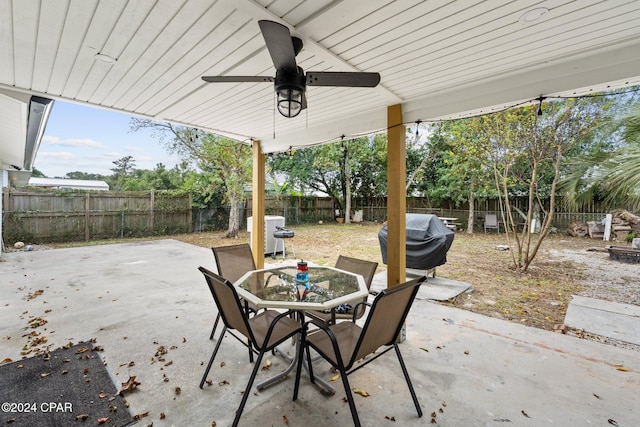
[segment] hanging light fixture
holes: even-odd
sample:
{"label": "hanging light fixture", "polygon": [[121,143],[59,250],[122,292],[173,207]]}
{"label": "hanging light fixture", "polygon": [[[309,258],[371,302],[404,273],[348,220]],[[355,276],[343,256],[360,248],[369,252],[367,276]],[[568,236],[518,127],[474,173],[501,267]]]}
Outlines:
{"label": "hanging light fixture", "polygon": [[539,101],[539,103],[537,111],[537,116],[541,116],[543,115],[542,104],[543,100],[547,98],[541,95],[537,100]]}
{"label": "hanging light fixture", "polygon": [[285,151],[285,154],[290,158],[294,156],[295,152],[295,151],[291,145],[288,150]]}
{"label": "hanging light fixture", "polygon": [[275,89],[277,96],[277,108],[281,115],[288,118],[296,117],[303,110],[303,102],[306,79],[303,72],[292,72],[288,70],[278,70],[276,75],[275,84]]}

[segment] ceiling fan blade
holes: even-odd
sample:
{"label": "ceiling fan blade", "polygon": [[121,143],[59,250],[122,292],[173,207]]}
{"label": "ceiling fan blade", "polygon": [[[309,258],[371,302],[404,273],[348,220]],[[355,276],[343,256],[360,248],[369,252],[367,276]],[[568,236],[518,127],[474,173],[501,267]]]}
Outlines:
{"label": "ceiling fan blade", "polygon": [[295,71],[297,70],[294,47],[289,29],[285,26],[276,22],[265,20],[260,20],[259,25],[274,65],[277,70],[282,70],[280,69]]}
{"label": "ceiling fan blade", "polygon": [[244,82],[273,82],[274,78],[270,76],[202,76],[202,80],[206,82],[213,83],[221,83]]}
{"label": "ceiling fan blade", "polygon": [[380,74],[373,72],[306,72],[306,84],[312,86],[330,86],[353,87],[374,87],[378,85],[380,81]]}

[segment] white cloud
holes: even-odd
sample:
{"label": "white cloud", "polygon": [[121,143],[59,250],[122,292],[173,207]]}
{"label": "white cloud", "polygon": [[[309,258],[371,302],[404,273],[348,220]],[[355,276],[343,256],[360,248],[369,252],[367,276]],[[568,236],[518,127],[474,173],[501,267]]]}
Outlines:
{"label": "white cloud", "polygon": [[101,143],[96,141],[89,138],[78,138],[62,139],[58,137],[48,135],[44,135],[42,139],[42,144],[48,145],[61,146],[80,148],[85,147],[89,148],[102,149],[107,148]]}
{"label": "white cloud", "polygon": [[145,150],[145,148],[137,146],[125,146],[124,149],[131,152],[144,152]]}
{"label": "white cloud", "polygon": [[63,161],[66,160],[73,160],[79,158],[75,154],[68,152],[60,151],[62,152],[38,152],[37,159],[44,159],[59,160]]}

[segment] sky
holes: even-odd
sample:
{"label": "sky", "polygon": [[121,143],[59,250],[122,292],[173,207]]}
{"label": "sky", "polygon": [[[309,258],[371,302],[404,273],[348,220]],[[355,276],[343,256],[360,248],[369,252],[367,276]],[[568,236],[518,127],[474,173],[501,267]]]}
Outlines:
{"label": "sky", "polygon": [[77,171],[107,175],[112,175],[113,162],[125,156],[133,156],[137,169],[154,169],[159,162],[171,169],[178,162],[178,158],[169,154],[163,146],[146,131],[130,132],[130,116],[121,113],[60,101],[55,101],[33,166],[49,177],[63,177],[69,172]]}

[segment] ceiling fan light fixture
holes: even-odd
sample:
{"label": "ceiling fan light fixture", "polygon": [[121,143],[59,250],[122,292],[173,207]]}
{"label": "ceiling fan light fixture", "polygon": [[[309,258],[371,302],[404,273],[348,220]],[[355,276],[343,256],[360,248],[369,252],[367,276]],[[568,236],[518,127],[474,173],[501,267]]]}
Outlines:
{"label": "ceiling fan light fixture", "polygon": [[277,108],[281,115],[288,118],[296,117],[301,111],[303,106],[303,100],[306,80],[302,69],[298,67],[297,71],[287,70],[277,70],[274,87],[277,95]]}
{"label": "ceiling fan light fixture", "polygon": [[277,108],[281,115],[288,118],[296,117],[302,111],[302,100],[303,92],[297,89],[291,88],[282,88],[277,91]]}

